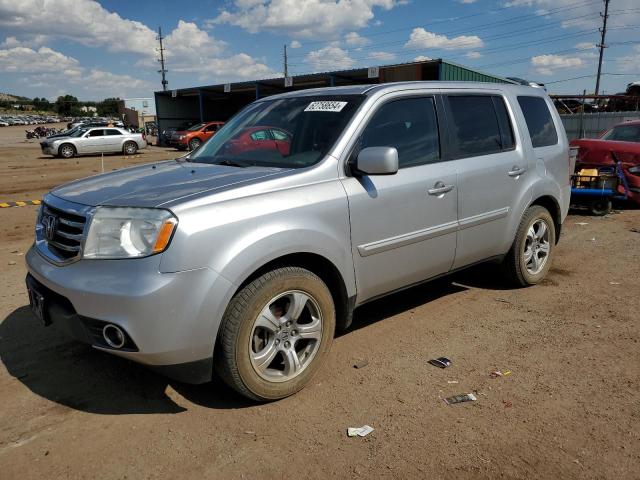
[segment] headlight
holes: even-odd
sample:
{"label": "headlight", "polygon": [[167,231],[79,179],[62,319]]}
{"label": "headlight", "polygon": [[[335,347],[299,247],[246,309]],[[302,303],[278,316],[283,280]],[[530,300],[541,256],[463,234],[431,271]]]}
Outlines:
{"label": "headlight", "polygon": [[185,135],[179,135],[178,139],[179,138],[181,140],[185,138]]}
{"label": "headlight", "polygon": [[91,221],[83,253],[83,258],[98,259],[137,258],[163,252],[168,246],[178,221],[169,211],[160,209],[136,208],[98,207]]}

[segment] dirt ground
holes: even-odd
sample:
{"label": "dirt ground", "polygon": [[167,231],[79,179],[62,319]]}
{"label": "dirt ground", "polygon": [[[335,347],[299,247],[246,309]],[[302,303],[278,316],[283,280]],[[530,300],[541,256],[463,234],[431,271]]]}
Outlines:
{"label": "dirt ground", "polygon": [[[640,234],[630,230],[640,227],[640,210],[627,210],[602,218],[573,214],[567,218],[550,275],[544,284],[528,289],[509,290],[489,267],[479,267],[389,297],[358,309],[352,329],[336,337],[329,360],[310,386],[291,398],[265,405],[249,404],[218,381],[194,387],[170,381],[137,365],[70,341],[51,328],[43,329],[29,311],[25,287],[24,252],[30,247],[36,206],[0,209],[0,477],[4,479],[81,478],[349,478],[445,479],[460,478],[637,479],[640,475],[640,314]],[[57,183],[98,172],[101,157],[84,157],[67,161],[41,157],[37,142],[24,143],[24,128],[0,128],[0,202],[39,198]],[[170,157],[172,151],[153,147],[135,158],[105,157],[105,169]],[[446,406],[442,398],[475,391],[477,402]],[[345,428],[369,424],[376,430],[365,438],[347,438]],[[444,371],[427,364],[428,359],[444,355],[454,362]],[[494,379],[488,374],[495,368],[512,374]],[[368,360],[366,368],[354,369],[354,362]]]}

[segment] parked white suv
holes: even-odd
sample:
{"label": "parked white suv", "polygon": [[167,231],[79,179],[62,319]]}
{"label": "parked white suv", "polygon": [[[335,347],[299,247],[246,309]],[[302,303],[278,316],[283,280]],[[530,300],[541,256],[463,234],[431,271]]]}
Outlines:
{"label": "parked white suv", "polygon": [[542,89],[507,84],[416,82],[297,91],[255,101],[230,120],[211,140],[186,157],[100,175],[59,187],[46,195],[36,226],[36,242],[26,256],[29,270],[27,281],[33,310],[45,324],[54,323],[98,349],[144,363],[177,379],[197,383],[210,380],[215,369],[235,390],[255,400],[273,400],[293,394],[307,384],[327,356],[336,328],[348,328],[355,308],[370,300],[480,262],[499,259],[516,286],[535,285],[546,276],[569,204],[569,176],[573,166],[566,135],[551,101]]}

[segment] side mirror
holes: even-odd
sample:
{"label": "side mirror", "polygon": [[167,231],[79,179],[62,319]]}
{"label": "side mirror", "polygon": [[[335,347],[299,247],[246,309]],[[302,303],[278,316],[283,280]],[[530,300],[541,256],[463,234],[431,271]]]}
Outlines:
{"label": "side mirror", "polygon": [[396,148],[392,147],[368,147],[360,151],[355,162],[355,173],[361,173],[369,175],[392,175],[397,173],[398,169],[398,153]]}

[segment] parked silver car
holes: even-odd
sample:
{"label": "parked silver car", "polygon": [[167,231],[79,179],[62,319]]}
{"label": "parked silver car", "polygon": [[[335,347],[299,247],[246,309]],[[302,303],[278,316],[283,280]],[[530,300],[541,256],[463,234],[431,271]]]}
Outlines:
{"label": "parked silver car", "polygon": [[129,155],[133,155],[139,150],[147,147],[145,135],[140,133],[132,133],[124,129],[113,127],[94,127],[96,128],[76,129],[70,131],[68,136],[57,136],[48,138],[41,142],[42,154],[71,158],[77,155],[87,154],[120,152]]}
{"label": "parked silver car", "polygon": [[[293,394],[309,382],[327,356],[336,328],[348,328],[355,308],[370,300],[480,262],[498,259],[515,286],[537,285],[547,274],[569,205],[569,176],[574,167],[564,129],[550,99],[542,89],[513,85],[473,83],[414,82],[298,91],[258,100],[241,111],[201,148],[180,159],[108,173],[58,187],[46,196],[37,221],[35,243],[26,256],[29,271],[27,282],[33,311],[45,324],[54,323],[96,348],[152,366],[172,377],[195,383],[210,381],[214,370],[241,394],[256,400],[273,400]],[[288,132],[276,137],[263,133],[271,131]]]}

